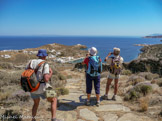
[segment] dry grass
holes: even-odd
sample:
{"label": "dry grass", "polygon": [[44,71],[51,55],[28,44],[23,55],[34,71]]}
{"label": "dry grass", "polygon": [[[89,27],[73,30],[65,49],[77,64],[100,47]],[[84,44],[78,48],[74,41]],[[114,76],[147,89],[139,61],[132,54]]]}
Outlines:
{"label": "dry grass", "polygon": [[149,98],[147,97],[143,97],[139,99],[140,107],[140,111],[144,112],[148,110],[148,106]]}
{"label": "dry grass", "polygon": [[130,85],[135,85],[141,82],[145,81],[146,80],[142,77],[134,75],[130,76],[128,83]]}
{"label": "dry grass", "polygon": [[11,94],[11,92],[9,91],[5,91],[7,92],[0,92],[0,101],[2,101],[8,99]]}
{"label": "dry grass", "polygon": [[1,72],[0,75],[0,87],[8,85],[15,84],[17,85],[20,84],[20,80],[21,74],[24,70],[20,70],[18,71],[12,71],[14,72],[8,71],[9,72],[5,71],[7,72]]}
{"label": "dry grass", "polygon": [[0,69],[13,69],[14,67],[15,66],[11,63],[7,62],[1,62],[0,65]]}

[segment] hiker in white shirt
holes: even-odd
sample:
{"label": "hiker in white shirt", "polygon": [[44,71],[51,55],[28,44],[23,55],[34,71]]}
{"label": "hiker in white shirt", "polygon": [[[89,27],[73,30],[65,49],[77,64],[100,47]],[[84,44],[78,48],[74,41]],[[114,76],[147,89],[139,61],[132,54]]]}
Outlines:
{"label": "hiker in white shirt", "polygon": [[[36,91],[32,92],[31,93],[31,98],[33,99],[34,103],[32,110],[32,121],[36,121],[35,117],[36,115],[40,100],[40,98],[45,99],[46,99],[45,92],[45,87],[46,89],[47,85],[49,85],[48,81],[51,79],[53,71],[52,70],[49,66],[49,64],[45,63],[41,65],[38,70],[36,74],[37,79],[40,83],[40,85],[38,89]],[[41,63],[41,62],[46,60],[46,58],[48,55],[45,49],[40,49],[38,52],[37,57],[38,55],[38,59],[34,59],[30,61],[26,68],[36,69],[39,63]],[[51,98],[47,98],[47,100],[51,102],[51,115],[52,113],[51,118],[52,116],[51,121],[62,121],[57,119],[56,118],[57,101],[57,98],[55,97]]]}
{"label": "hiker in white shirt", "polygon": [[[122,67],[123,59],[120,55],[120,50],[121,49],[117,48],[112,49],[115,51],[112,53],[110,53],[106,56],[105,61],[108,63],[109,67],[109,73],[106,86],[105,95],[104,94],[103,99],[108,100],[108,96],[109,88],[111,84],[111,83],[114,79],[115,82],[114,85],[115,83],[114,90],[114,94],[112,98],[112,100],[116,101],[114,100],[116,100],[116,96],[118,89],[118,83],[120,75],[120,74]],[[109,56],[113,55],[112,56],[112,57]]]}

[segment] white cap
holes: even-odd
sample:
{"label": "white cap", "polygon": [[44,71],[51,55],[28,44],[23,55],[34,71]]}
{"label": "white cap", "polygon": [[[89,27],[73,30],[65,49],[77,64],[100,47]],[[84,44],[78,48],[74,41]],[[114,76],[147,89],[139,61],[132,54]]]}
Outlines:
{"label": "white cap", "polygon": [[97,53],[97,49],[94,47],[92,47],[89,49],[90,55],[95,56]]}
{"label": "white cap", "polygon": [[113,50],[116,51],[120,52],[120,48],[114,47]]}

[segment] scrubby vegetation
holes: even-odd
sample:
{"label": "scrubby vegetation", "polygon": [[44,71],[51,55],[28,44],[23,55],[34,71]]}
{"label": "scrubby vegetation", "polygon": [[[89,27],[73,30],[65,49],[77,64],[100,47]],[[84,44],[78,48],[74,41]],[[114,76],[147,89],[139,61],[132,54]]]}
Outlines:
{"label": "scrubby vegetation", "polygon": [[15,66],[11,63],[7,62],[0,62],[0,69],[13,69],[14,67]]}
{"label": "scrubby vegetation", "polygon": [[161,88],[162,86],[162,78],[161,78],[159,79],[158,79],[157,83]]}
{"label": "scrubby vegetation", "polygon": [[127,70],[122,70],[122,73],[120,74],[125,75],[131,75],[133,73],[131,71],[126,69]]}
{"label": "scrubby vegetation", "polygon": [[[30,94],[28,93],[26,93],[21,89],[20,82],[21,75],[24,70],[16,70],[13,68],[12,70],[11,67],[12,67],[8,62],[7,64],[2,67],[6,69],[10,69],[11,70],[0,70],[0,103],[9,107],[10,106],[14,105],[18,105],[24,102],[28,102],[30,99]],[[68,94],[68,90],[64,88],[63,88],[66,83],[66,76],[65,76],[58,71],[56,65],[55,67],[51,65],[49,66],[52,67],[53,73],[53,75],[51,81],[51,85],[55,88],[57,88],[57,91],[58,95],[63,95]]]}
{"label": "scrubby vegetation", "polygon": [[141,82],[145,81],[146,80],[142,77],[135,75],[133,75],[129,77],[128,84],[131,85],[135,85]]}
{"label": "scrubby vegetation", "polygon": [[152,89],[151,85],[145,84],[141,84],[137,85],[128,91],[124,98],[124,100],[128,101],[129,100],[136,100],[141,97],[144,96],[146,96],[150,91],[151,93]]}
{"label": "scrubby vegetation", "polygon": [[59,87],[61,88],[56,88],[56,90],[57,96],[64,95],[68,95],[69,94],[69,90],[63,87]]}

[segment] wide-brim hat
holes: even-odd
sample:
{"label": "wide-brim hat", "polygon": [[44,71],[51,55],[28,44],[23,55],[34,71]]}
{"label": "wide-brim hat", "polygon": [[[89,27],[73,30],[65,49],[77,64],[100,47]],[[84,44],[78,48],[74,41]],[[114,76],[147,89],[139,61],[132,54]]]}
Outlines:
{"label": "wide-brim hat", "polygon": [[46,49],[41,49],[37,51],[39,52],[38,53],[37,56],[40,57],[44,57],[48,56]]}
{"label": "wide-brim hat", "polygon": [[89,50],[90,55],[95,56],[97,53],[97,49],[95,47],[91,47]]}
{"label": "wide-brim hat", "polygon": [[119,52],[120,52],[120,48],[114,47],[113,50]]}

